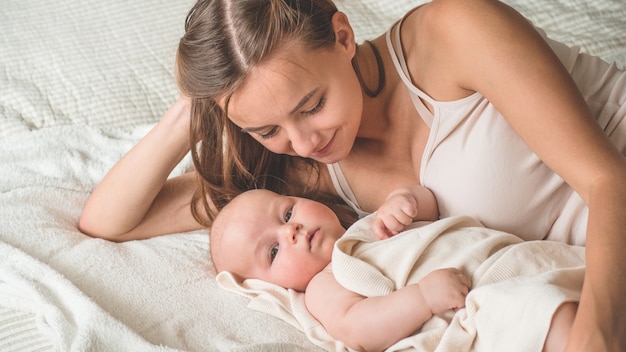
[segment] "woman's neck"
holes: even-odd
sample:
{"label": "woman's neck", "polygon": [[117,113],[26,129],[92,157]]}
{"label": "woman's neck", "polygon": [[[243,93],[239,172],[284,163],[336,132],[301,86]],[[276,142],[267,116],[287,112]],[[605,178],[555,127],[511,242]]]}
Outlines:
{"label": "woman's neck", "polygon": [[[379,37],[367,44],[360,45],[355,57],[356,65],[360,71],[362,85],[366,87],[362,89],[363,105],[361,123],[357,134],[357,138],[365,139],[380,140],[387,136],[390,128],[390,120],[389,107],[388,103],[391,99],[391,95],[393,83],[393,79],[390,80],[394,75],[386,69],[390,61],[387,48],[383,37]],[[381,79],[384,84],[376,96],[371,96],[367,93],[378,89]],[[379,63],[376,56],[375,50],[379,51]],[[383,72],[379,69],[382,67]]]}

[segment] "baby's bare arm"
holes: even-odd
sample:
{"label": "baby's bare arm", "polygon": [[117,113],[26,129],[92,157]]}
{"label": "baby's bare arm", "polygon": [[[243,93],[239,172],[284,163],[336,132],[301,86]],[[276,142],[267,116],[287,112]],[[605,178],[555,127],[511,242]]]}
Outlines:
{"label": "baby's bare arm", "polygon": [[464,299],[469,289],[469,280],[455,269],[441,269],[433,272],[422,279],[419,283],[406,286],[386,296],[364,297],[346,289],[338,283],[330,271],[323,271],[313,278],[305,292],[305,300],[307,308],[315,318],[321,322],[330,335],[356,350],[382,350],[402,339],[409,336],[435,314],[454,308],[464,307]]}

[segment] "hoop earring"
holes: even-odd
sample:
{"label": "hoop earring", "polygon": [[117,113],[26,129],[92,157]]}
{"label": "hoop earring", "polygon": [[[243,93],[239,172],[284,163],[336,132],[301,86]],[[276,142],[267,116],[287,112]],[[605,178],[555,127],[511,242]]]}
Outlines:
{"label": "hoop earring", "polygon": [[352,65],[361,86],[366,95],[373,98],[377,96],[381,92],[384,87],[385,83],[385,75],[384,68],[381,55],[379,51],[375,45],[371,41],[367,40],[365,42],[370,46],[375,57],[378,71],[378,84],[375,90],[373,90],[365,85],[358,63],[356,59],[356,54],[352,61]]}

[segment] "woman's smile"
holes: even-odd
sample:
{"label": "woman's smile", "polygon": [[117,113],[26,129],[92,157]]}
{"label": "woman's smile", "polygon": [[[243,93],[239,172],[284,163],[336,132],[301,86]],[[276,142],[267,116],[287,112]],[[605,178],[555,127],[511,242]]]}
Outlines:
{"label": "woman's smile", "polygon": [[328,143],[320,149],[314,151],[311,155],[312,158],[319,159],[324,157],[330,154],[335,140],[336,134],[336,130],[335,132]]}

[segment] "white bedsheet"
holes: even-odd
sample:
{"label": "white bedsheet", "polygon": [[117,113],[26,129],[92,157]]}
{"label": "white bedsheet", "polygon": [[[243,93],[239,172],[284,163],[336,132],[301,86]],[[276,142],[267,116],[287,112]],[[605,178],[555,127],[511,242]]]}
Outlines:
{"label": "white bedsheet", "polygon": [[[208,253],[207,233],[200,231],[120,244],[90,238],[77,231],[76,224],[86,198],[106,172],[159,118],[177,96],[173,70],[176,43],[183,30],[184,16],[194,0],[74,1],[3,0],[0,9],[0,351],[70,350],[77,351],[162,350],[209,351],[238,350],[271,351],[312,350],[316,348],[300,332],[280,320],[248,309],[246,300],[217,288]],[[624,68],[626,61],[626,3],[622,0],[507,0],[555,39],[581,46],[583,51],[616,61]],[[378,35],[409,8],[425,0],[338,0],[338,5],[347,12],[360,41]],[[174,173],[181,173],[190,163],[186,159]]]}
{"label": "white bedsheet", "polygon": [[[21,134],[3,138],[0,142],[0,222],[0,306],[15,311],[30,313],[23,318],[35,321],[36,331],[48,338],[45,342],[59,351],[130,351],[159,350],[156,346],[162,345],[174,349],[192,351],[243,349],[273,351],[282,347],[309,348],[308,341],[281,322],[268,316],[249,311],[241,299],[217,288],[208,253],[208,238],[206,230],[118,244],[85,236],[77,230],[76,223],[82,206],[91,188],[120,156],[146,132],[149,126],[138,127],[131,131],[100,127],[55,126],[31,132],[27,144]],[[19,336],[5,336],[0,342],[0,350],[6,350],[4,344]],[[184,171],[189,161],[181,163],[175,174]],[[0,325],[0,338],[4,331]]]}

